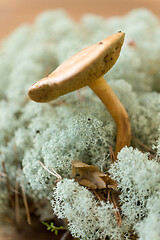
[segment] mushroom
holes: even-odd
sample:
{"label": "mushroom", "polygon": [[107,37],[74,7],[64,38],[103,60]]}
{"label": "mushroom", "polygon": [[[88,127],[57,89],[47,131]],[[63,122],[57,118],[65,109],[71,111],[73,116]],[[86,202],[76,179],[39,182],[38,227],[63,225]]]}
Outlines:
{"label": "mushroom", "polygon": [[115,63],[119,56],[122,45],[123,45],[125,33],[119,32],[99,42],[86,48],[79,52],[63,63],[58,67],[47,77],[42,79],[31,86],[28,92],[29,98],[37,102],[48,102],[68,93],[79,89],[88,85],[93,91],[101,100],[104,104],[112,116],[116,124],[117,130],[115,157],[118,153],[124,146],[129,146],[131,137],[131,130],[128,115],[125,109],[116,95],[103,77],[103,75],[109,71]]}

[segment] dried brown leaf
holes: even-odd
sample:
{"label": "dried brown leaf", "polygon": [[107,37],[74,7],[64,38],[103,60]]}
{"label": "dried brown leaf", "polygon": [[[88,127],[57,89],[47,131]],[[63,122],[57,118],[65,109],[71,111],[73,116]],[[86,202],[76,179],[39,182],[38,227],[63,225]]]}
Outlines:
{"label": "dried brown leaf", "polygon": [[72,173],[77,182],[82,185],[87,187],[91,189],[105,189],[106,187],[106,185],[113,186],[111,185],[115,186],[115,181],[110,178],[108,174],[105,174],[101,172],[98,168],[98,167],[86,164],[77,160],[72,162]]}

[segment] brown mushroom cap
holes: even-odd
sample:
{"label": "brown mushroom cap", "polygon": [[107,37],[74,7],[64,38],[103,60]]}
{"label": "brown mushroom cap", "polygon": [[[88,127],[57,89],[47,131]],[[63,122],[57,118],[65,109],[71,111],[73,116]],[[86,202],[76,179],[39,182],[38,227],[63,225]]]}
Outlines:
{"label": "brown mushroom cap", "polygon": [[119,56],[120,51],[123,44],[125,33],[119,32],[89,47],[82,50],[63,63],[58,67],[47,77],[42,79],[36,83],[32,85],[28,92],[29,98],[37,102],[48,102],[53,100],[65,94],[79,89],[90,84],[92,82],[101,77],[112,68]]}

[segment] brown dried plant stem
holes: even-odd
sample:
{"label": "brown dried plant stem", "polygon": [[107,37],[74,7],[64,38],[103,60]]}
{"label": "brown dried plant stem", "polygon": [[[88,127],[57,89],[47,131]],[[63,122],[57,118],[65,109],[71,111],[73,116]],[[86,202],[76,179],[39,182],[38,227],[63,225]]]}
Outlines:
{"label": "brown dried plant stem", "polygon": [[13,209],[14,206],[14,200],[13,200],[11,192],[11,188],[8,177],[5,165],[5,163],[6,162],[2,161],[2,165],[4,173],[6,176],[6,187],[8,192],[10,204]]}
{"label": "brown dried plant stem", "polygon": [[28,225],[29,223],[31,226],[31,218],[29,209],[27,200],[23,185],[23,183],[21,180],[21,187],[23,199],[24,204],[26,212],[27,218]]}
{"label": "brown dried plant stem", "polygon": [[115,151],[115,156],[116,158],[118,153],[124,146],[128,146],[130,145],[131,137],[131,129],[129,120],[128,115],[125,109],[120,101],[111,88],[108,84],[103,77],[102,77],[88,85],[93,91],[101,100],[104,104],[112,116],[116,124],[117,128],[116,148]]}
{"label": "brown dried plant stem", "polygon": [[95,190],[92,190],[95,195],[99,201],[103,201],[102,200]]}
{"label": "brown dried plant stem", "polygon": [[115,216],[118,223],[119,228],[121,225],[121,216],[119,210],[119,209],[116,202],[113,194],[111,193],[113,192],[110,192],[110,196],[111,200],[110,200],[112,204],[113,202],[113,204],[115,211]]}
{"label": "brown dried plant stem", "polygon": [[138,139],[134,136],[132,136],[132,138],[135,142],[148,151],[152,153],[155,153],[152,148],[151,148],[148,146],[144,144]]}
{"label": "brown dried plant stem", "polygon": [[15,183],[15,206],[16,218],[16,222],[19,226],[20,224],[20,213],[19,198],[19,191],[18,193],[19,184],[17,180]]}
{"label": "brown dried plant stem", "polygon": [[116,160],[115,155],[111,146],[109,146],[110,150],[111,163],[112,162],[113,164]]}

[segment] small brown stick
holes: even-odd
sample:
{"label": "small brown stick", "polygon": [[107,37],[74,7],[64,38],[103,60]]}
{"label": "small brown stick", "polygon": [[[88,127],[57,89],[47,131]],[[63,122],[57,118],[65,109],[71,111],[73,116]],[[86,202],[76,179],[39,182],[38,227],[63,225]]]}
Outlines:
{"label": "small brown stick", "polygon": [[[115,209],[116,209],[115,213],[116,219],[118,223],[119,228],[121,225],[121,218],[120,213],[115,200],[113,195],[111,191],[112,190],[108,190],[108,202],[109,200],[112,204],[113,203]],[[112,148],[110,145],[110,154],[112,163],[116,161],[116,159]],[[118,186],[117,185],[115,181],[115,186],[113,185],[108,185],[108,187],[110,187],[114,189]]]}
{"label": "small brown stick", "polygon": [[2,165],[4,173],[6,176],[6,185],[9,196],[10,195],[10,191],[11,187],[10,189],[10,184],[8,179],[6,170],[4,161],[2,161]]}
{"label": "small brown stick", "polygon": [[115,213],[116,219],[118,223],[119,228],[121,225],[121,217],[118,207],[114,198],[113,194],[111,193],[110,195],[111,199],[112,204],[113,202],[114,208],[117,210],[113,213]]}
{"label": "small brown stick", "polygon": [[11,188],[11,190],[13,193],[17,192],[15,193],[20,193],[14,188]]}
{"label": "small brown stick", "polygon": [[154,153],[155,153],[151,148],[144,144],[138,139],[136,137],[132,136],[132,138],[136,143],[137,141],[137,145],[138,144],[144,148],[148,151]]}
{"label": "small brown stick", "polygon": [[8,177],[6,170],[4,161],[0,162],[2,163],[3,171],[6,176],[6,185],[9,197],[9,200],[12,207],[14,207],[14,202],[12,198],[11,191],[11,189]]}
{"label": "small brown stick", "polygon": [[[41,165],[46,171],[53,175],[53,176],[57,177],[57,180],[55,182],[58,182],[59,181],[62,180],[62,177],[58,173],[56,173],[56,171],[52,168],[52,171],[49,170],[41,161],[38,162],[41,164]],[[52,172],[53,171],[53,172]]]}
{"label": "small brown stick", "polygon": [[19,191],[18,193],[19,184],[17,180],[15,183],[15,206],[16,218],[16,222],[19,226],[20,222],[20,213],[19,198]]}
{"label": "small brown stick", "polygon": [[24,204],[26,212],[27,220],[28,224],[32,225],[31,224],[31,218],[29,209],[27,200],[23,185],[23,183],[21,180],[21,187],[23,199]]}
{"label": "small brown stick", "polygon": [[97,194],[95,190],[92,190],[95,195],[99,201],[103,201],[102,200],[98,194]]}
{"label": "small brown stick", "polygon": [[108,194],[107,198],[109,202],[111,201],[110,196],[110,190],[108,188]]}
{"label": "small brown stick", "polygon": [[116,160],[115,155],[111,146],[110,144],[109,149],[110,147],[110,153],[111,161],[113,164]]}
{"label": "small brown stick", "polygon": [[114,213],[117,221],[118,223],[119,228],[121,225],[121,218],[119,210],[113,195],[111,191],[112,190],[108,190],[108,194],[107,198],[109,199],[107,199],[111,204],[112,202],[115,210]]}

